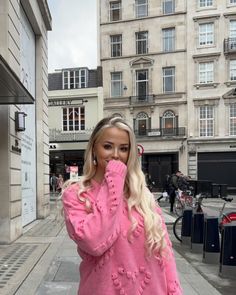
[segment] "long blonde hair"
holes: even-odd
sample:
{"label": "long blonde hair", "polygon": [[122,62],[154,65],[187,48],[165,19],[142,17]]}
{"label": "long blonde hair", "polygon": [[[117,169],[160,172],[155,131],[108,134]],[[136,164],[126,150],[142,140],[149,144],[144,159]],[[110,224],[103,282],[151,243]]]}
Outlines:
{"label": "long blonde hair", "polygon": [[85,206],[88,211],[92,210],[90,202],[81,194],[91,187],[91,180],[94,176],[96,172],[96,166],[94,165],[93,150],[94,145],[99,139],[103,132],[106,128],[115,127],[119,128],[128,132],[130,143],[130,147],[129,156],[127,164],[127,174],[124,187],[124,194],[128,207],[128,216],[131,222],[130,234],[134,230],[137,225],[137,221],[132,215],[132,209],[136,209],[140,213],[144,220],[144,225],[146,236],[146,248],[149,256],[153,254],[155,256],[162,255],[166,246],[165,239],[165,233],[162,226],[162,218],[156,211],[156,204],[153,196],[147,188],[145,177],[141,169],[140,161],[138,157],[138,151],[135,136],[133,131],[127,123],[121,117],[108,117],[101,120],[96,126],[91,135],[85,154],[85,161],[83,169],[83,175],[78,196],[80,201],[84,202]]}

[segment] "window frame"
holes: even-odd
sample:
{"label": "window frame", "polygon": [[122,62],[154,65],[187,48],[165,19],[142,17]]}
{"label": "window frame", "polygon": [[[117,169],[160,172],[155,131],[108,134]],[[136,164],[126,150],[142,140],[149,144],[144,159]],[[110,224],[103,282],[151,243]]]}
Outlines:
{"label": "window frame", "polygon": [[[199,62],[198,67],[198,84],[202,85],[205,84],[211,84],[215,82],[214,79],[214,62],[212,61],[207,61],[205,62]],[[201,68],[204,64],[206,68],[207,66],[208,65],[212,65],[212,69],[211,70],[205,69],[205,71],[201,69]],[[212,80],[209,79],[209,77],[212,77]]]}
{"label": "window frame", "polygon": [[232,136],[236,136],[236,102],[234,103],[229,104],[229,135]]}
{"label": "window frame", "polygon": [[[149,70],[147,69],[140,69],[135,71],[135,90],[136,96],[137,96],[139,101],[147,100],[149,92]],[[138,74],[142,72],[145,72],[145,79],[141,79],[139,80]],[[140,87],[142,87],[141,83],[142,85],[143,83],[145,90],[145,94],[140,93]]]}
{"label": "window frame", "polygon": [[[110,94],[112,98],[117,97],[121,97],[123,94],[123,81],[122,72],[120,71],[116,71],[118,72],[111,72],[111,90]],[[115,91],[115,87],[117,87],[116,85],[118,85],[118,89],[119,92],[116,96]],[[114,79],[115,74],[116,75],[119,75],[119,79]]]}
{"label": "window frame", "polygon": [[[136,47],[136,54],[138,55],[143,54],[147,54],[148,52],[148,31],[140,31],[142,32],[137,32],[135,33]],[[146,36],[143,38],[138,38],[142,34]]]}
{"label": "window frame", "polygon": [[[212,105],[201,105],[203,106],[199,106],[199,136],[202,137],[213,137],[214,135],[214,125],[215,121],[214,114],[214,106]],[[200,116],[203,115],[202,117]]]}
{"label": "window frame", "polygon": [[[111,53],[111,57],[118,57],[122,56],[122,34],[118,34],[114,35],[110,35],[110,41]],[[114,39],[117,38],[117,40],[111,40]],[[119,41],[118,39],[119,37]]]}
{"label": "window frame", "polygon": [[[213,7],[213,3],[214,5],[213,0],[200,0],[198,1],[199,7],[200,8]],[[211,1],[211,4],[208,3]],[[201,5],[202,2],[203,5]]]}
{"label": "window frame", "polygon": [[232,59],[234,60],[230,60],[229,63],[229,80],[232,82],[236,82],[236,59]]}
{"label": "window frame", "polygon": [[[140,18],[149,16],[148,15],[148,0],[135,0],[135,18]],[[142,10],[143,7],[144,9],[144,13],[141,13],[140,15],[140,11]],[[146,3],[140,3],[142,4],[137,3],[140,1],[142,2],[142,1]]]}
{"label": "window frame", "polygon": [[[198,40],[198,46],[200,47],[213,46],[215,42],[214,39],[214,33],[215,29],[214,26],[215,26],[214,22],[207,22],[205,23],[199,23]],[[212,28],[211,32],[210,30],[208,31],[207,29],[210,24]],[[201,29],[204,28],[205,26],[205,31],[202,31],[201,33]],[[200,40],[205,39],[202,41]]]}
{"label": "window frame", "polygon": [[[88,69],[84,68],[80,68],[82,69],[67,70],[63,70],[62,75],[62,80],[63,88],[64,90],[86,88],[88,87]],[[66,86],[67,84],[67,88]],[[66,76],[68,77],[65,77]]]}
{"label": "window frame", "polygon": [[[163,89],[163,93],[174,93],[175,91],[175,72],[176,70],[174,66],[170,66],[168,67],[163,67],[162,69],[162,73]],[[166,85],[168,81],[165,80],[170,79],[171,79],[171,90],[167,90],[167,86]],[[166,71],[168,70],[172,70],[174,72],[170,75],[166,75]]]}
{"label": "window frame", "polygon": [[[109,4],[109,21],[113,22],[118,21],[122,19],[122,8],[121,1],[111,1]],[[118,12],[117,15],[118,13],[118,17],[116,20],[114,16],[116,12]],[[118,7],[112,7],[112,5],[118,5]]]}
{"label": "window frame", "polygon": [[[69,106],[67,107],[62,107],[62,131],[66,133],[75,132],[80,132],[85,130],[85,107],[83,106]],[[71,114],[72,116],[72,121],[70,118]],[[76,120],[76,116],[78,116],[78,120]],[[72,126],[72,129],[69,127]],[[75,127],[78,126],[78,128]],[[77,124],[75,123],[78,122]],[[72,111],[72,115],[71,113]]]}
{"label": "window frame", "polygon": [[170,27],[172,28],[163,28],[162,31],[162,44],[163,44],[162,48],[163,52],[171,52],[175,50],[175,38],[176,36],[175,31],[175,27]]}
{"label": "window frame", "polygon": [[[175,0],[162,0],[162,10],[164,15],[172,14],[175,13]],[[170,11],[167,11],[168,9],[168,2],[170,2],[169,5],[171,5],[171,7]]]}

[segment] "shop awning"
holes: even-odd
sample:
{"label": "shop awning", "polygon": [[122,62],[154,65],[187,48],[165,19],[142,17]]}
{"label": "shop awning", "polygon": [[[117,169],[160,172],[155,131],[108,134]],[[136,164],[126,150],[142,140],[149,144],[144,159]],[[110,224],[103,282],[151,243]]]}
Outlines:
{"label": "shop awning", "polygon": [[0,104],[33,104],[34,102],[34,98],[24,86],[18,77],[10,67],[3,57],[0,54]]}

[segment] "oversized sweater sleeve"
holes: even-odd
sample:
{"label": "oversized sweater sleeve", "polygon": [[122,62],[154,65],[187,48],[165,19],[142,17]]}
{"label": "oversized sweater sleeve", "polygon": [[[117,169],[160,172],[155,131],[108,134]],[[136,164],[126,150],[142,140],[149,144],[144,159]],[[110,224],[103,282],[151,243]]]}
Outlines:
{"label": "oversized sweater sleeve", "polygon": [[[111,160],[107,165],[104,179],[96,196],[93,196],[92,212],[88,213],[85,207],[85,204],[79,201],[78,196],[78,189],[69,188],[62,194],[65,219],[67,230],[70,236],[77,244],[80,249],[89,254],[95,256],[101,256],[106,250],[110,248],[117,238],[120,232],[120,219],[122,212],[122,206],[123,190],[126,173],[126,165],[119,161]],[[87,194],[88,199],[89,195],[93,193],[93,190],[85,193],[85,198]]]}
{"label": "oversized sweater sleeve", "polygon": [[157,207],[157,211],[160,216],[161,216],[162,220],[162,225],[163,229],[166,233],[165,237],[166,239],[166,243],[169,251],[165,252],[167,257],[164,257],[163,270],[164,268],[167,285],[168,291],[167,295],[182,295],[183,293],[177,272],[175,259],[173,251],[172,244],[170,240],[165,222],[163,217],[162,212],[160,207]]}

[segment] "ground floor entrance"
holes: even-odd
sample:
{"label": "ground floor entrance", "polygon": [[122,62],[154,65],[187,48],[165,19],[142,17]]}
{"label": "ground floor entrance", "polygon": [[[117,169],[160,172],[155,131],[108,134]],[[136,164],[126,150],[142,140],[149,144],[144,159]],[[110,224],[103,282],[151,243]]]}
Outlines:
{"label": "ground floor entrance", "polygon": [[142,157],[142,167],[143,171],[147,176],[152,183],[153,183],[153,187],[154,191],[161,191],[163,190],[166,177],[167,174],[170,175],[175,172],[178,168],[179,164],[178,153],[160,153],[158,154],[144,154]]}
{"label": "ground floor entrance", "polygon": [[229,192],[236,193],[236,177],[235,179],[236,171],[236,152],[203,152],[198,154],[198,179],[211,181],[214,183],[223,184],[227,184]]}

